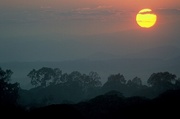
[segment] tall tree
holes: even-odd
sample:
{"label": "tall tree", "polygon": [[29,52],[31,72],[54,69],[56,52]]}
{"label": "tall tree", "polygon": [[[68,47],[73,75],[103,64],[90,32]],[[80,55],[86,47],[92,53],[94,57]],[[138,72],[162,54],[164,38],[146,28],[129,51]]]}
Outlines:
{"label": "tall tree", "polygon": [[180,78],[178,78],[175,83],[175,85],[176,89],[180,89]]}
{"label": "tall tree", "polygon": [[101,87],[102,85],[101,81],[100,80],[101,78],[97,72],[90,72],[89,75],[90,81],[89,82],[89,86],[94,87]]}
{"label": "tall tree", "polygon": [[27,76],[30,78],[31,78],[31,84],[36,87],[39,85],[40,81],[40,77],[35,69],[34,69],[32,70],[31,70]]}
{"label": "tall tree", "polygon": [[35,86],[40,86],[45,87],[50,84],[55,84],[60,82],[62,74],[62,71],[60,69],[56,68],[54,69],[46,67],[42,67],[41,69],[37,70],[34,69],[31,71],[30,72],[27,76],[30,78],[31,78],[31,84]]}
{"label": "tall tree", "polygon": [[124,76],[119,73],[117,74],[113,74],[108,77],[108,81],[104,84],[102,88],[104,92],[105,91],[106,92],[112,90],[117,90],[121,92],[125,90],[125,85],[126,81],[124,77]]}
{"label": "tall tree", "polygon": [[168,72],[160,72],[156,73],[153,73],[150,77],[147,82],[149,86],[150,85],[151,87],[155,87],[161,90],[169,89],[173,87],[174,83],[177,79],[176,80],[176,75],[174,74],[172,74]]}
{"label": "tall tree", "polygon": [[5,71],[0,68],[0,105],[13,105],[17,103],[18,95],[19,88],[19,84],[17,83],[10,83],[11,77],[11,75],[14,73],[10,70],[7,70]]}
{"label": "tall tree", "polygon": [[112,82],[116,83],[125,84],[126,82],[125,78],[124,77],[124,76],[119,73],[117,74],[113,74],[108,77],[108,82]]}
{"label": "tall tree", "polygon": [[140,78],[136,77],[131,80],[128,80],[127,85],[131,87],[137,87],[135,88],[142,86],[142,80]]}
{"label": "tall tree", "polygon": [[52,70],[54,70],[53,77],[53,79],[52,84],[56,84],[64,82],[61,80],[62,75],[62,71],[58,68],[56,68]]}

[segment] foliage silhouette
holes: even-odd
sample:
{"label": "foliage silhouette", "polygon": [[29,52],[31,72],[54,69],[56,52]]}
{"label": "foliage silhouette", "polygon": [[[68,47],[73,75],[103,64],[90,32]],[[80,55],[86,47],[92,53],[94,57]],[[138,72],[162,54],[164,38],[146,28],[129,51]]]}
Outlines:
{"label": "foliage silhouette", "polygon": [[173,89],[174,87],[174,81],[175,83],[177,79],[175,78],[178,77],[174,74],[172,74],[168,72],[159,72],[157,73],[153,73],[148,80],[147,83],[151,86],[156,90],[161,91],[161,92],[166,90]]}
{"label": "foliage silhouette", "polygon": [[15,105],[17,102],[18,97],[19,85],[18,83],[11,83],[10,84],[11,76],[13,73],[11,70],[7,70],[5,71],[0,68],[0,105],[2,106]]}
{"label": "foliage silhouette", "polygon": [[12,113],[13,115],[13,117],[24,117],[20,114],[26,114],[26,112],[23,107],[20,106],[18,102],[19,98],[19,93],[20,87],[18,83],[10,83],[11,79],[11,77],[13,73],[11,70],[4,70],[0,68],[0,107],[1,117],[12,118]]}
{"label": "foliage silhouette", "polygon": [[48,85],[52,83],[52,84],[56,84],[60,78],[62,73],[62,71],[60,69],[56,68],[54,69],[46,67],[42,67],[41,69],[37,70],[34,69],[28,73],[30,74],[26,75],[30,78],[31,78],[31,84],[37,87],[38,86],[46,87]]}
{"label": "foliage silhouette", "polygon": [[124,77],[124,76],[119,73],[117,74],[113,74],[109,76],[107,82],[103,85],[102,89],[103,93],[107,92],[111,90],[117,90],[121,92],[125,92],[124,91],[126,87],[126,81]]}
{"label": "foliage silhouette", "polygon": [[[3,112],[16,112],[16,118],[20,114],[24,114],[29,117],[54,117],[59,116],[68,118],[89,119],[122,119],[137,118],[141,119],[148,118],[150,119],[155,117],[160,118],[174,118],[178,116],[178,110],[175,108],[179,108],[180,104],[180,90],[178,90],[180,87],[179,79],[176,79],[176,75],[172,74],[168,72],[163,72],[153,73],[148,80],[149,87],[142,84],[141,78],[136,77],[131,80],[126,81],[123,75],[119,74],[114,74],[109,76],[107,81],[103,86],[100,80],[100,76],[95,72],[91,72],[88,74],[83,74],[77,71],[74,71],[70,73],[62,73],[62,71],[58,69],[44,68],[37,70],[33,70],[29,73],[29,77],[33,80],[39,81],[38,86],[29,90],[19,90],[19,86],[17,83],[11,84],[10,82],[12,71],[8,70],[5,71],[0,68],[0,81],[1,105],[6,104],[4,108],[0,108],[6,111]],[[26,99],[30,99],[31,104],[34,103],[34,105],[24,105],[26,108],[21,109],[17,107],[13,106],[10,107],[6,105],[12,104],[13,105],[17,103],[18,91],[20,92],[21,99],[23,99],[23,95],[27,95]],[[43,79],[46,83],[40,84]],[[147,98],[150,93],[151,95],[151,99]],[[145,117],[141,114],[149,115]],[[67,104],[59,104],[63,102]],[[129,96],[125,96],[128,94],[129,92]]]}
{"label": "foliage silhouette", "polygon": [[[22,104],[29,105],[37,105],[41,106],[49,104],[70,103],[70,104],[79,102],[81,101],[90,99],[96,96],[101,95],[112,90],[121,92],[124,96],[128,97],[135,96],[141,96],[149,98],[154,98],[164,91],[171,89],[179,89],[180,87],[180,81],[176,79],[176,75],[172,74],[168,72],[161,72],[153,73],[147,81],[148,85],[148,86],[142,84],[142,80],[138,77],[136,77],[131,80],[126,80],[123,75],[119,73],[117,74],[113,74],[109,76],[107,81],[102,85],[101,81],[99,80],[101,79],[97,72],[91,72],[88,74],[82,74],[82,73],[78,71],[74,71],[70,73],[62,73],[62,71],[58,68],[53,69],[48,67],[44,67],[42,68],[37,70],[33,69],[28,75],[31,79],[31,84],[33,82],[37,82],[39,86],[28,91],[27,92],[29,93],[23,93],[23,91],[21,91],[21,99]],[[46,83],[42,83],[42,80],[45,80]],[[23,101],[27,99],[27,102]],[[47,97],[51,97],[51,99],[49,98]]]}

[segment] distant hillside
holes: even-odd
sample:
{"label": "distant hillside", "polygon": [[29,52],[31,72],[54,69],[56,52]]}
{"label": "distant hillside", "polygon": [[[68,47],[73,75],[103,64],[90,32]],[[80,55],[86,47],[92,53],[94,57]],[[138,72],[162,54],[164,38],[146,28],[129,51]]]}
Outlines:
{"label": "distant hillside", "polygon": [[62,116],[71,118],[86,119],[128,119],[132,118],[145,119],[143,118],[151,119],[155,117],[160,118],[174,118],[179,116],[178,109],[180,105],[180,90],[176,90],[172,91],[173,90],[165,92],[158,97],[154,99],[151,100],[143,97],[131,97],[127,98],[120,96],[118,96],[118,92],[110,94],[106,94],[99,96],[96,97],[86,102],[82,102],[74,105],[52,105],[40,108],[34,109],[30,111],[30,116],[41,116],[39,115],[55,117],[56,116]]}

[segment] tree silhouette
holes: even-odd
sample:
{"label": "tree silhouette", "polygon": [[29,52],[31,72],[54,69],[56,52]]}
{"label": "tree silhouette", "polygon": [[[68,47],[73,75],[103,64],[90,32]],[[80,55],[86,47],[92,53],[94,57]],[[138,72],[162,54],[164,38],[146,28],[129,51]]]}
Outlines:
{"label": "tree silhouette", "polygon": [[180,78],[178,78],[175,83],[175,85],[176,89],[180,89]]}
{"label": "tree silhouette", "polygon": [[73,72],[68,75],[69,74],[62,74],[63,78],[66,78],[67,81],[64,84],[65,86],[68,90],[68,94],[71,94],[71,97],[76,94],[81,94],[80,97],[82,98],[83,96],[87,97],[88,95],[88,97],[94,95],[95,92],[96,94],[97,89],[101,87],[100,77],[97,72],[90,72],[89,75],[85,74],[81,74],[81,73],[77,71],[73,71]]}
{"label": "tree silhouette", "polygon": [[176,81],[176,75],[174,74],[172,74],[168,72],[159,72],[157,73],[153,73],[150,77],[147,82],[151,87],[154,87],[159,90],[165,90],[173,88],[173,84],[174,85],[173,83]]}
{"label": "tree silhouette", "polygon": [[142,80],[140,78],[136,77],[131,80],[128,80],[127,85],[130,87],[138,88],[138,87],[142,86]]}
{"label": "tree silhouette", "polygon": [[35,86],[36,87],[39,85],[40,81],[39,77],[40,79],[39,75],[38,75],[36,70],[34,68],[32,71],[31,70],[27,76],[31,78],[31,84]]}
{"label": "tree silhouette", "polygon": [[31,84],[35,86],[40,86],[45,87],[50,84],[55,84],[59,82],[60,82],[60,80],[62,75],[62,71],[60,69],[56,68],[54,69],[46,67],[42,67],[41,69],[37,70],[34,69],[31,71],[30,72],[27,76],[30,78],[31,78]]}
{"label": "tree silhouette", "polygon": [[125,90],[126,85],[124,84],[126,84],[126,80],[125,80],[124,76],[119,73],[117,74],[113,74],[108,77],[108,81],[104,84],[102,88],[104,92],[105,91],[106,92],[112,90],[117,90],[121,92],[124,90]]}
{"label": "tree silhouette", "polygon": [[126,82],[125,78],[124,77],[124,76],[119,73],[118,74],[114,74],[109,76],[108,78],[108,82],[112,82],[116,83],[125,84]]}
{"label": "tree silhouette", "polygon": [[54,71],[53,75],[54,74],[53,78],[54,77],[52,84],[56,84],[64,82],[61,80],[62,75],[62,71],[58,68],[55,68]]}
{"label": "tree silhouette", "polygon": [[19,84],[17,83],[13,83],[15,84],[10,83],[11,75],[14,73],[10,70],[7,70],[5,71],[0,68],[0,105],[2,106],[13,105],[17,103],[18,96]]}
{"label": "tree silhouette", "polygon": [[85,75],[84,73],[83,78],[83,84],[85,88],[92,88],[101,87],[102,85],[102,84],[100,80],[101,79],[97,72],[90,72],[89,75]]}
{"label": "tree silhouette", "polygon": [[[35,86],[36,86],[32,92],[34,93],[39,93],[36,99],[37,99],[37,103],[39,100],[40,102],[42,97],[43,101],[48,95],[52,95],[54,99],[54,101],[58,102],[62,102],[63,100],[67,100],[70,102],[75,102],[85,99],[93,97],[99,94],[98,89],[99,91],[102,85],[102,84],[100,80],[101,79],[97,72],[91,72],[88,74],[82,74],[82,73],[78,71],[74,71],[68,74],[69,73],[61,73],[63,72],[59,69],[57,68],[51,69],[53,68],[43,67],[37,70],[35,69],[31,70],[27,76],[31,79],[31,84]],[[45,93],[40,93],[38,92],[43,92]],[[39,87],[39,88],[37,87],[38,85]]]}

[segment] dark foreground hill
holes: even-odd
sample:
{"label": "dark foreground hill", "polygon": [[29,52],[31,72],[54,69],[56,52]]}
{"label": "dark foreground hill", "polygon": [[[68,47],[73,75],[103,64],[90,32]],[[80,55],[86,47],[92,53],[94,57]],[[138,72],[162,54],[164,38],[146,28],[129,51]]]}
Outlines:
{"label": "dark foreground hill", "polygon": [[79,103],[77,104],[67,104],[51,105],[44,107],[22,110],[24,109],[15,108],[11,108],[8,110],[6,110],[9,114],[14,112],[15,116],[19,117],[24,116],[24,118],[28,117],[32,118],[37,117],[35,118],[46,117],[56,118],[79,119],[127,119],[136,118],[140,119],[165,118],[179,118],[180,96],[180,90],[170,90],[158,96],[157,98],[153,99],[149,99],[142,97],[125,97],[120,93],[116,91],[112,91],[103,95],[98,96],[88,101]]}

